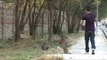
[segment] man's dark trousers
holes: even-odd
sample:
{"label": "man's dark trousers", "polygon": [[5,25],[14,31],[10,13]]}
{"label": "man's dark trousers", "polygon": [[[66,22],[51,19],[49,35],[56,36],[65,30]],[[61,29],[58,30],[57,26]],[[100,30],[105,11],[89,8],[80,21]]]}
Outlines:
{"label": "man's dark trousers", "polygon": [[95,46],[95,31],[85,31],[85,48],[86,52],[89,52],[89,39],[91,43],[91,48],[93,49],[97,48]]}

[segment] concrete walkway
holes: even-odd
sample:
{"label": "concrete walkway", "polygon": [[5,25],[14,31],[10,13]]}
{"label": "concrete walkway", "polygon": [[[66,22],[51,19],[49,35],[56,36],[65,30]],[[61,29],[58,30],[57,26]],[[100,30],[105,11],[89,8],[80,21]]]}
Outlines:
{"label": "concrete walkway", "polygon": [[[101,30],[99,29],[97,30],[97,32],[96,32],[95,42],[96,42],[96,55],[98,55],[98,54],[107,54],[107,39],[106,40]],[[69,49],[72,54],[82,54],[85,53],[85,50],[84,49],[85,49],[85,45],[84,45],[85,44],[84,37],[79,38],[79,41],[74,46],[72,46]],[[89,43],[90,44],[90,48],[91,48],[91,44]],[[92,50],[90,49],[90,50]],[[90,51],[91,52],[91,51]],[[91,53],[90,54],[91,54]]]}
{"label": "concrete walkway", "polygon": [[[96,50],[95,55],[91,55],[91,50],[90,48],[90,53],[89,54],[85,54],[85,47],[84,42],[85,44],[84,39],[84,37],[77,38],[80,40],[76,43],[76,44],[70,47],[69,50],[72,54],[63,54],[63,56],[65,59],[66,60],[107,60],[107,40],[104,36],[101,30],[99,28],[96,32],[96,39],[95,37],[96,45]],[[90,43],[90,47],[91,49],[91,45]]]}

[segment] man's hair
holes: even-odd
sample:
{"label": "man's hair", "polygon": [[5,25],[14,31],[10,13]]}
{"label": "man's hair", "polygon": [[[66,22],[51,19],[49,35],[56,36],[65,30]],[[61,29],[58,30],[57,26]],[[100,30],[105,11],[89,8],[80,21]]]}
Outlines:
{"label": "man's hair", "polygon": [[89,11],[91,10],[91,7],[90,6],[86,6],[86,10]]}

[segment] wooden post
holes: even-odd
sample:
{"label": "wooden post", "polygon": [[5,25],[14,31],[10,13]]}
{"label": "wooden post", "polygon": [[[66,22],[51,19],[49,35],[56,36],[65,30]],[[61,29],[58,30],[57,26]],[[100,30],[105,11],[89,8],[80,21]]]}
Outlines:
{"label": "wooden post", "polygon": [[4,8],[4,4],[3,6],[4,3],[3,2],[1,3],[2,5],[1,9],[2,7],[2,15],[1,19],[2,31],[2,41],[4,38],[4,10],[3,12]]}
{"label": "wooden post", "polygon": [[42,37],[43,39],[44,27],[44,13],[42,13]]}

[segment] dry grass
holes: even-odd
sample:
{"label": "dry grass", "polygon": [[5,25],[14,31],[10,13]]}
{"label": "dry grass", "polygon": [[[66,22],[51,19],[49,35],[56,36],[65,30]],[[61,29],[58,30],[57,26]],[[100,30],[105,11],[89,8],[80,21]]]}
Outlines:
{"label": "dry grass", "polygon": [[38,58],[31,59],[34,60],[64,60],[63,56],[62,55],[58,55],[48,54],[49,55],[44,55]]}

